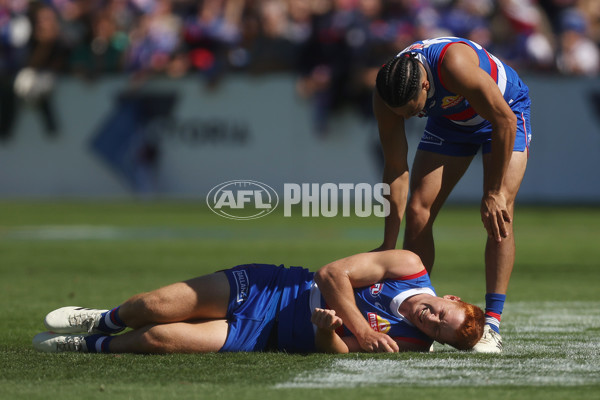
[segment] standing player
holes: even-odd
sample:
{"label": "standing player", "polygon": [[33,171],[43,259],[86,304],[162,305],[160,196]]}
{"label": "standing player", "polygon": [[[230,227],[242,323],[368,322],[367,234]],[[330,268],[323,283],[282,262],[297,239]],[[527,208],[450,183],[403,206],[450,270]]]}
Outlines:
{"label": "standing player", "polygon": [[[390,213],[385,222],[384,241],[379,250],[395,248],[401,222],[406,208],[406,221],[404,248],[416,252],[422,259],[428,271],[432,271],[435,255],[432,225],[437,215],[453,188],[466,171],[474,156],[481,148],[483,155],[483,195],[481,203],[481,217],[488,236],[485,252],[486,292],[486,329],[482,340],[474,348],[480,352],[500,352],[502,348],[499,326],[515,256],[515,243],[513,235],[513,217],[514,201],[525,172],[531,135],[530,122],[530,101],[527,88],[515,71],[472,41],[452,36],[415,42],[382,66],[377,77],[374,98],[374,112],[377,120],[385,161],[383,180],[390,185]],[[404,120],[414,116],[429,117],[416,154],[410,180],[410,198],[407,205],[409,178]]]}

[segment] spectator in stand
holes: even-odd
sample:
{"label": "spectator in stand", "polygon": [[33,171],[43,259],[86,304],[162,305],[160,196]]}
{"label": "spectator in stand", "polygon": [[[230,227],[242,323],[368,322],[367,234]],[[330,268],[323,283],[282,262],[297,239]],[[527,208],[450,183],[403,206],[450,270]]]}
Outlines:
{"label": "spectator in stand", "polygon": [[[258,0],[50,0],[39,1],[13,0],[0,3],[0,136],[9,134],[14,114],[13,80],[16,73],[33,61],[61,65],[59,70],[75,72],[87,77],[109,73],[130,72],[136,77],[157,74],[178,78],[196,71],[212,83],[231,70],[258,72],[288,71],[298,73],[298,92],[315,103],[315,125],[320,132],[326,132],[329,114],[347,104],[357,105],[370,115],[370,107],[363,96],[373,84],[373,68],[384,61],[377,55],[398,52],[411,43],[422,38],[452,35],[466,37],[491,50],[509,64],[523,70],[558,72],[567,75],[598,76],[597,56],[600,42],[600,2],[596,0]],[[29,47],[25,47],[34,25],[37,32],[45,31],[56,38],[53,51],[34,34]],[[19,86],[22,93],[26,92],[25,78]],[[52,130],[52,119],[46,119],[47,125]]]}
{"label": "spectator in stand", "polygon": [[508,0],[500,3],[498,11],[493,19],[494,35],[490,48],[509,64],[520,69],[528,69],[540,71],[547,71],[555,69],[555,48],[552,38],[551,24],[542,9],[532,0],[517,1],[513,0]]}
{"label": "spectator in stand", "polygon": [[312,30],[311,22],[312,18],[312,13],[309,2],[305,0],[287,0],[288,10],[288,27],[286,36],[290,41],[296,45],[302,45],[308,40],[311,34]]}
{"label": "spectator in stand", "polygon": [[295,65],[295,55],[297,51],[293,43],[289,38],[288,34],[290,27],[288,15],[288,8],[285,2],[278,0],[264,0],[258,4],[256,12],[256,17],[254,28],[255,32],[252,42],[249,46],[251,57],[248,68],[251,73],[264,73],[286,71],[292,71]]}
{"label": "spectator in stand", "polygon": [[[409,32],[412,41],[412,27],[406,30],[406,24],[399,20],[396,13],[382,0],[358,0],[359,23],[366,42],[361,48],[362,52],[356,61],[354,83],[357,99],[356,104],[363,115],[371,117],[372,113],[372,92],[375,85],[375,79],[381,65],[388,59],[390,54],[402,47],[403,32]],[[409,40],[406,44],[412,43]]]}
{"label": "spectator in stand", "polygon": [[31,36],[32,26],[29,18],[27,17],[28,5],[25,1],[0,2],[0,140],[3,141],[8,139],[11,135],[16,116],[17,106],[17,100],[14,91],[14,81],[16,75],[25,62],[27,54],[27,45]]}
{"label": "spectator in stand", "polygon": [[588,37],[597,45],[600,45],[600,2],[596,0],[579,0],[579,8],[582,14],[586,18],[588,30],[587,28]]}
{"label": "spectator in stand", "polygon": [[314,105],[314,128],[321,137],[327,133],[329,116],[334,111],[338,110],[346,101],[352,99],[351,86],[354,68],[361,52],[362,48],[366,43],[360,29],[360,19],[352,0],[335,0],[319,2],[318,8],[314,8],[313,27],[312,35],[300,56],[301,63],[300,67],[301,77],[298,83],[298,91],[302,96],[313,99]]}
{"label": "spectator in stand", "polygon": [[196,14],[186,19],[184,29],[184,40],[189,56],[192,69],[198,71],[207,78],[210,83],[215,83],[227,65],[227,57],[230,49],[240,42],[242,18],[245,7],[245,0],[204,0],[198,5]]}
{"label": "spectator in stand", "polygon": [[86,78],[95,78],[101,75],[119,73],[124,70],[125,52],[129,44],[127,33],[119,28],[117,21],[111,13],[110,9],[108,8],[94,14],[92,21],[91,34],[89,39],[81,43],[73,49],[72,55],[70,59],[72,72],[76,73]]}
{"label": "spectator in stand", "polygon": [[583,16],[575,7],[562,12],[561,17],[560,50],[557,62],[559,71],[569,75],[597,76],[600,71],[600,53],[598,47],[590,38],[586,36],[586,22]]}
{"label": "spectator in stand", "polygon": [[[544,14],[548,19],[550,23],[554,34],[558,34],[560,30],[561,23],[560,18],[562,11],[563,11],[569,8],[576,7],[581,0],[537,0],[538,5]],[[531,2],[530,0],[527,2]]]}
{"label": "spectator in stand", "polygon": [[131,45],[129,55],[129,66],[136,70],[143,76],[147,73],[164,73],[168,72],[170,64],[180,44],[180,34],[182,26],[182,22],[178,16],[172,12],[172,4],[170,0],[158,0],[154,3],[150,12],[142,15],[138,21],[138,25],[134,30],[131,36]]}
{"label": "spectator in stand", "polygon": [[52,106],[51,100],[56,74],[64,72],[68,58],[68,49],[62,40],[59,20],[57,14],[51,7],[42,4],[38,4],[29,11],[31,11],[33,26],[33,32],[29,43],[27,60],[24,66],[17,75],[15,81],[15,92],[18,97],[37,108],[41,114],[42,120],[46,133],[51,136],[56,135],[58,127],[57,119]]}

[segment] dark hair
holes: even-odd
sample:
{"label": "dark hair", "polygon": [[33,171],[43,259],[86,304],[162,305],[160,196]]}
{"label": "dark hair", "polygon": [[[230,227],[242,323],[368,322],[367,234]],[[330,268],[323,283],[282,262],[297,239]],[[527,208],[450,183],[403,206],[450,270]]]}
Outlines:
{"label": "dark hair", "polygon": [[461,301],[458,301],[459,306],[464,310],[465,318],[463,322],[457,330],[457,337],[455,341],[449,344],[459,350],[469,350],[482,338],[485,322],[485,316],[483,311],[478,307],[472,304]]}
{"label": "dark hair", "polygon": [[419,89],[421,78],[421,72],[419,66],[419,62],[414,54],[404,53],[391,59],[381,67],[377,75],[376,82],[376,86],[378,93],[385,103],[392,107],[399,107],[404,105],[417,96]]}

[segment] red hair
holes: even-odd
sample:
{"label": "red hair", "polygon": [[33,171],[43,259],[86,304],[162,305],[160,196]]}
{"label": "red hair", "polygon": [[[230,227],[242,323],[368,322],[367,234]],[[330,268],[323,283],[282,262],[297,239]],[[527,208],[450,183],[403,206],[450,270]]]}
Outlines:
{"label": "red hair", "polygon": [[456,340],[449,344],[460,350],[468,350],[473,348],[473,346],[482,338],[485,322],[485,316],[483,311],[478,307],[472,304],[458,300],[457,302],[460,308],[464,311],[465,317],[463,322],[456,331]]}

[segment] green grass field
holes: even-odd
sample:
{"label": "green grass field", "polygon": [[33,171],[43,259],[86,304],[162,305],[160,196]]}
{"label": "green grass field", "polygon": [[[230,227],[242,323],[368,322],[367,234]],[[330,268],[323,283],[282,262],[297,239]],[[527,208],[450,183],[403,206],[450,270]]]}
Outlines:
{"label": "green grass field", "polygon": [[[302,265],[314,270],[334,259],[379,246],[384,222],[376,218],[286,218],[276,213],[251,221],[231,221],[212,214],[201,202],[4,202],[0,203],[0,353],[0,399],[303,399],[309,398],[380,399],[384,398],[451,399],[479,398],[484,399],[600,399],[600,208],[576,208],[520,207],[516,212],[517,260],[502,323],[505,352],[499,356],[464,353],[437,344],[432,354],[368,355],[294,355],[271,353],[151,356],[134,355],[42,354],[31,349],[31,338],[44,329],[43,318],[48,311],[66,305],[108,308],[119,304],[132,294],[241,263],[254,262]],[[439,294],[453,293],[482,306],[484,287],[483,257],[484,235],[477,207],[451,207],[442,211],[436,226],[437,251],[436,268],[431,278]]]}

